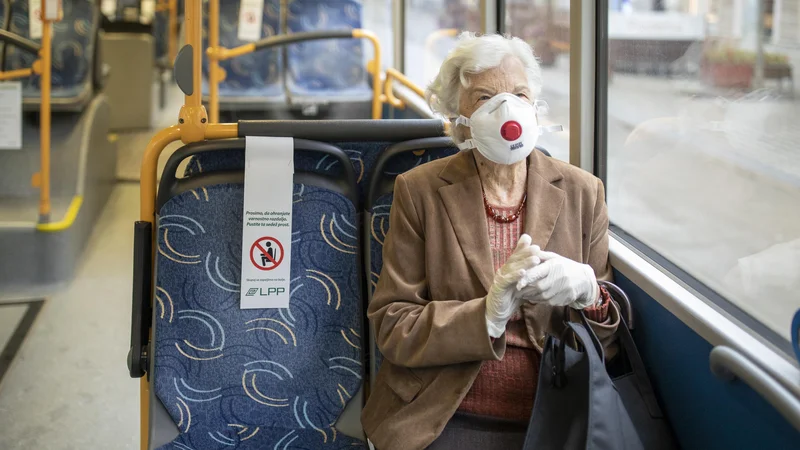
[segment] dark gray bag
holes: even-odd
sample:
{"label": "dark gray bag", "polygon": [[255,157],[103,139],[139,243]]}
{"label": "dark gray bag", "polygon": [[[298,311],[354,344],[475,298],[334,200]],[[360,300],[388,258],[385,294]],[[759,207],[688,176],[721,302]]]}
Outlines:
{"label": "dark gray bag", "polygon": [[[604,362],[602,345],[583,317],[583,324],[569,323],[561,340],[549,335],[543,351],[536,399],[523,449],[528,450],[670,450],[678,448],[670,428],[659,407],[653,390],[624,318],[616,332],[620,351],[618,358],[624,358],[630,370],[624,375],[611,380]],[[566,345],[565,341],[570,329],[585,351],[579,352]],[[616,286],[606,285],[612,294],[618,294]]]}

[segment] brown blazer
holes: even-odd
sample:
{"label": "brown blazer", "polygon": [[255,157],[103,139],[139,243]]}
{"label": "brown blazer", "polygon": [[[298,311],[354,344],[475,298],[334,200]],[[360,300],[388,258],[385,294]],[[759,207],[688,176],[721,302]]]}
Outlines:
{"label": "brown blazer", "polygon": [[[491,342],[485,320],[485,296],[492,283],[494,273],[480,180],[473,154],[469,151],[423,165],[396,178],[388,233],[383,251],[383,269],[368,312],[378,346],[385,358],[362,415],[362,423],[367,435],[378,450],[409,450],[426,448],[436,438],[458,407],[478,374],[482,361],[502,359],[505,349],[505,336]],[[602,181],[581,169],[534,151],[529,158],[525,230],[541,248],[592,266],[599,279],[610,279],[611,270],[608,260],[608,220]],[[547,332],[560,336],[567,309],[526,303],[522,308],[525,322],[535,347],[540,351]],[[592,323],[593,329],[608,347],[619,322],[619,312],[612,306],[608,322],[602,324]],[[572,311],[571,320],[579,319]]]}

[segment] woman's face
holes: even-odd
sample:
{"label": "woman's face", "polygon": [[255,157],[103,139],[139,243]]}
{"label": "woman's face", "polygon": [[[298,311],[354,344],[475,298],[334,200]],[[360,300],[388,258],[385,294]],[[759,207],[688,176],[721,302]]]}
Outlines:
{"label": "woman's face", "polygon": [[510,56],[505,58],[499,66],[476,74],[467,74],[468,87],[460,87],[459,106],[459,114],[469,117],[482,105],[492,97],[502,93],[511,93],[531,103],[534,101],[530,92],[524,67],[519,59]]}

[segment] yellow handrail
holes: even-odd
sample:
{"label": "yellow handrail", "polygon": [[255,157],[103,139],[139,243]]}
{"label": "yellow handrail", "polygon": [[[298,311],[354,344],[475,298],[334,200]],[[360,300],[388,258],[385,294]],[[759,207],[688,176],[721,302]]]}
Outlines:
{"label": "yellow handrail", "polygon": [[440,39],[446,37],[455,37],[459,33],[459,29],[440,29],[433,32],[426,38],[425,45],[425,50],[426,54],[430,54],[432,50],[433,44]]}
{"label": "yellow handrail", "polygon": [[[50,189],[50,163],[51,119],[51,86],[52,64],[52,38],[51,33],[53,20],[47,18],[46,2],[41,3],[42,36],[41,47],[39,52],[41,73],[40,89],[41,93],[40,106],[40,171],[33,176],[32,183],[34,187],[38,187],[40,192],[39,205],[39,223],[46,223],[50,221],[51,206]],[[31,69],[34,73],[37,64]],[[61,14],[56,14],[57,18]]]}
{"label": "yellow handrail", "polygon": [[[140,176],[140,220],[154,224],[157,187],[157,169],[159,156],[167,145],[178,140],[188,143],[211,139],[235,138],[238,133],[238,124],[209,124],[207,114],[201,100],[202,22],[201,0],[187,0],[184,21],[186,32],[186,44],[193,48],[192,69],[193,94],[185,96],[185,102],[180,111],[178,124],[161,130],[148,143],[143,159]],[[142,377],[140,381],[140,445],[142,450],[147,450],[148,444],[149,402],[149,387],[147,377]],[[171,0],[171,7],[175,0]],[[155,246],[155,239],[151,245]]]}
{"label": "yellow handrail", "polygon": [[30,76],[35,73],[33,67],[30,68],[13,70],[2,72],[0,72],[0,81],[7,81],[19,78],[24,78]]}
{"label": "yellow handrail", "polygon": [[[213,124],[209,123],[208,116],[201,100],[202,20],[201,0],[187,0],[184,21],[187,45],[193,48],[192,67],[192,95],[185,95],[185,102],[179,113],[179,123],[159,131],[148,143],[143,159],[140,176],[140,220],[151,224],[155,223],[157,186],[157,173],[159,157],[168,144],[180,140],[186,144],[206,140],[234,138],[238,137],[238,124],[218,124],[218,103],[211,102]],[[352,31],[352,37],[371,40],[374,48],[374,58],[367,64],[367,70],[373,77],[372,117],[379,120],[383,102],[401,101],[393,96],[381,94],[381,74],[380,67],[381,55],[380,44],[375,34],[366,30],[357,29]],[[218,43],[218,22],[212,19],[209,25],[214,25],[209,33],[209,47],[207,51],[211,64],[255,51],[255,44],[248,44],[232,49],[228,49],[212,46]],[[147,377],[141,377],[140,382],[140,445],[142,450],[148,449],[149,403],[149,386]],[[387,69],[386,76],[389,94],[391,94],[391,81],[396,80],[423,96],[423,91],[401,73],[393,69]],[[224,72],[210,70],[210,81],[212,73],[217,83]],[[219,0],[211,0],[211,10],[218,10]],[[215,92],[218,100],[218,91],[211,88],[210,93]],[[152,243],[155,256],[155,237]],[[175,0],[170,0],[170,7],[174,5]]]}
{"label": "yellow handrail", "polygon": [[178,15],[177,0],[168,0],[168,8],[169,12],[168,25],[168,49],[169,65],[172,66],[177,55],[178,35]]}
{"label": "yellow handrail", "polygon": [[406,87],[410,89],[421,97],[425,97],[424,90],[415,84],[402,73],[393,68],[389,68],[385,70],[384,91],[382,98],[385,102],[395,108],[404,109],[406,105],[402,100],[394,96],[392,89],[393,80],[396,80]]}
{"label": "yellow handrail", "polygon": [[377,120],[381,118],[382,114],[381,89],[381,78],[380,74],[381,62],[381,50],[380,43],[376,35],[371,31],[360,29],[354,29],[352,32],[354,38],[362,38],[367,39],[372,43],[374,51],[373,58],[367,65],[367,71],[372,74],[373,82],[372,117],[373,119]]}
{"label": "yellow handrail", "polygon": [[[215,55],[213,57],[209,52],[208,56],[209,60],[209,119],[211,123],[219,123],[219,83],[225,80],[226,74],[219,64],[220,58]],[[208,41],[209,49],[215,49],[220,48],[219,43],[219,0],[209,0],[209,18]]]}
{"label": "yellow handrail", "polygon": [[[219,91],[218,86],[226,77],[225,71],[219,66],[220,62],[257,51],[256,43],[249,43],[230,49],[219,46],[219,0],[209,0],[209,41],[206,53],[209,60],[209,115],[211,123],[217,123],[219,119]],[[373,79],[372,88],[373,94],[371,114],[373,119],[380,119],[382,115],[381,81],[380,70],[381,50],[380,43],[376,35],[370,31],[361,29],[353,29],[350,35],[354,38],[368,39],[374,48],[374,58],[367,63],[367,72],[371,74]],[[280,35],[272,38],[280,39]],[[323,37],[319,39],[329,39]]]}

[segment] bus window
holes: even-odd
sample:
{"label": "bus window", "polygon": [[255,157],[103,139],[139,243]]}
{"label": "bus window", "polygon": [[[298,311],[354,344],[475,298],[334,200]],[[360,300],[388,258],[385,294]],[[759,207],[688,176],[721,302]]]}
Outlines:
{"label": "bus window", "polygon": [[796,18],[772,7],[772,2],[739,2],[722,8],[715,2],[663,2],[662,8],[654,8],[655,2],[611,2],[608,26],[609,79],[607,86],[607,113],[607,176],[608,202],[611,222],[689,275],[691,287],[696,284],[718,296],[722,307],[779,340],[789,339],[790,321],[798,306],[797,293],[800,289],[800,152],[796,151],[800,136],[796,126],[800,102],[793,94],[795,73],[800,63],[800,36],[794,31]]}
{"label": "bus window", "polygon": [[540,125],[562,125],[565,131],[543,134],[539,140],[539,145],[548,150],[552,156],[565,161],[569,161],[569,136],[570,62],[569,58],[570,42],[570,16],[569,1],[555,0],[508,0],[505,4],[505,32],[524,40],[532,46],[536,55],[540,58],[543,74],[543,89],[539,99],[547,102],[549,111],[540,117]]}
{"label": "bus window", "polygon": [[437,74],[440,66],[453,44],[458,33],[462,31],[470,31],[479,32],[481,28],[481,14],[478,0],[438,0],[430,1],[408,0],[406,3],[405,20],[405,75],[418,86],[425,87]]}
{"label": "bus window", "polygon": [[380,0],[370,0],[362,3],[363,25],[364,28],[371,31],[376,34],[381,44],[381,63],[383,68],[389,67],[393,67],[393,26],[392,7],[391,2]]}

